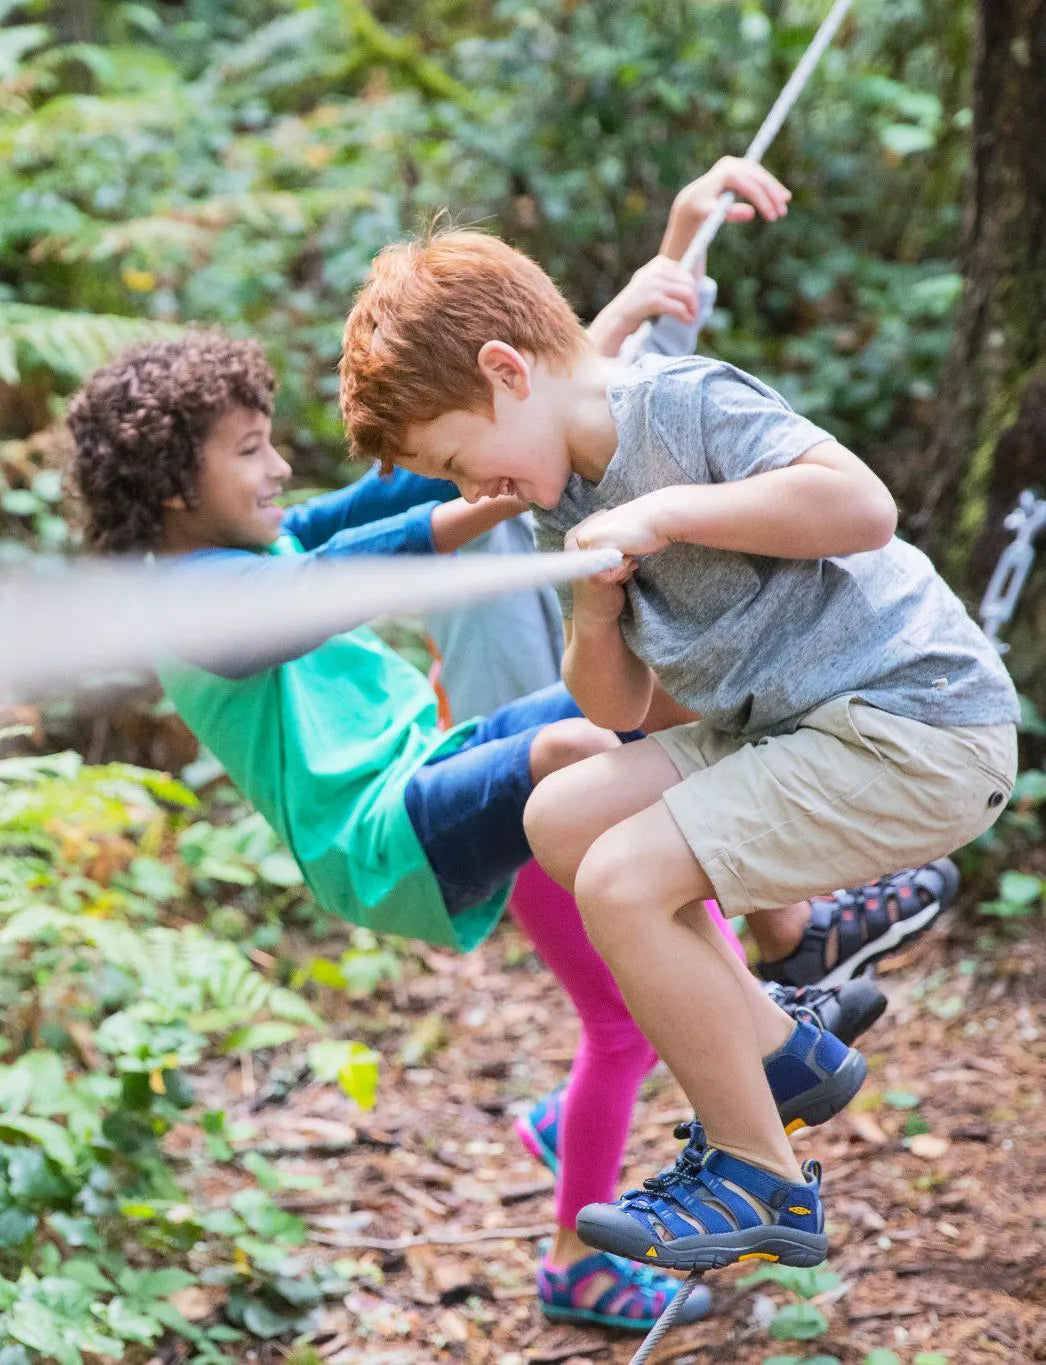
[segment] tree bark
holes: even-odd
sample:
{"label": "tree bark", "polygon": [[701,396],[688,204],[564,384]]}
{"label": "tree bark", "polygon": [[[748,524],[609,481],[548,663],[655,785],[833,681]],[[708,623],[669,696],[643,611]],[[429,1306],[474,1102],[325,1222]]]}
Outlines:
{"label": "tree bark", "polygon": [[[972,603],[978,602],[999,553],[1011,537],[1001,523],[1024,487],[1046,494],[1046,0],[979,0],[975,46],[972,164],[967,194],[963,264],[964,285],[955,339],[942,382],[938,431],[929,455],[926,494],[918,520],[923,541],[954,587]],[[1020,689],[1046,708],[1046,538],[1042,538],[1038,559],[1006,636],[1013,646],[1007,660]]]}

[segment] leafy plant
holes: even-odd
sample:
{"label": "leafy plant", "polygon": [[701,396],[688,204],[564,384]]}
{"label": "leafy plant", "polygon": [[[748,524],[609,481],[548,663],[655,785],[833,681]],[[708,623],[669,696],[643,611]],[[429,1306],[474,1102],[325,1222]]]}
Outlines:
{"label": "leafy plant", "polygon": [[980,903],[981,914],[1006,920],[1028,918],[1041,911],[1046,900],[1046,879],[1038,875],[1015,870],[1007,870],[1000,876],[998,897],[994,900]]}
{"label": "leafy plant", "polygon": [[[323,1036],[324,1022],[296,992],[268,979],[239,949],[184,919],[190,888],[201,880],[240,888],[247,867],[279,895],[289,880],[273,836],[252,819],[246,828],[186,822],[199,806],[191,791],[163,774],[119,764],[92,766],[66,753],[0,760],[0,1028],[8,1050],[0,1071],[0,1359],[6,1364],[43,1356],[68,1365],[99,1355],[120,1358],[128,1347],[150,1347],[170,1331],[190,1342],[198,1362],[226,1361],[225,1346],[246,1332],[266,1336],[301,1328],[338,1277],[318,1277],[295,1262],[290,1252],[306,1237],[302,1219],[279,1208],[275,1195],[311,1182],[285,1174],[254,1152],[237,1159],[233,1143],[246,1137],[215,1111],[198,1112],[193,1071],[208,1055],[284,1045],[305,1031]],[[254,1180],[222,1203],[197,1206],[165,1151],[165,1138],[174,1125],[197,1125],[214,1161],[236,1163]],[[316,1066],[361,1104],[372,1103],[378,1058],[361,1044],[317,1041]],[[210,1282],[225,1286],[225,1323],[189,1323],[169,1297],[199,1281],[190,1270],[170,1263],[194,1248],[205,1253]],[[177,909],[177,923],[160,923],[167,906]],[[176,858],[183,844],[193,861]],[[151,1269],[153,1255],[169,1264]]]}
{"label": "leafy plant", "polygon": [[[814,1340],[828,1330],[828,1320],[818,1307],[809,1300],[838,1288],[841,1282],[840,1275],[826,1267],[810,1268],[788,1267],[774,1264],[762,1266],[738,1282],[738,1288],[746,1288],[765,1283],[778,1284],[797,1296],[798,1302],[787,1303],[776,1310],[767,1327],[769,1334],[777,1340]],[[764,1361],[764,1365],[782,1365],[789,1360],[795,1362],[802,1358],[794,1357],[775,1357],[770,1361]],[[830,1358],[818,1357],[822,1364]]]}

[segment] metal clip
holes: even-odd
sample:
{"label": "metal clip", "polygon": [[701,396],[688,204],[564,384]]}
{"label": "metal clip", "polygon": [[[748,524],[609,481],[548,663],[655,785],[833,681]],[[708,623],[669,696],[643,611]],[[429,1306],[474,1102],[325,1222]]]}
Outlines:
{"label": "metal clip", "polygon": [[980,613],[984,632],[1002,655],[1010,647],[998,640],[998,629],[1010,621],[1035,558],[1034,541],[1036,535],[1046,524],[1046,499],[1037,498],[1029,489],[1020,494],[1018,506],[1008,514],[1003,524],[1016,535],[1013,542],[1003,550],[993,572],[980,606]]}

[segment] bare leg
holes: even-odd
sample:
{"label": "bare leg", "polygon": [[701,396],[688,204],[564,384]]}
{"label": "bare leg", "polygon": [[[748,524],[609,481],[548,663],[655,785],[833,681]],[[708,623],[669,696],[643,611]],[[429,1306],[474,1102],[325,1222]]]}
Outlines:
{"label": "bare leg", "polygon": [[[737,962],[731,965],[701,901],[715,892],[665,806],[659,802],[624,821],[594,842],[578,870],[574,891],[590,937],[615,976],[634,1018],[676,1077],[715,1146],[799,1184],[803,1178],[785,1134],[762,1065],[763,1055],[786,1038],[792,1026],[788,1018],[770,1049],[763,1046],[753,1007],[758,1000],[775,1009]],[[685,923],[678,912],[689,906]]]}
{"label": "bare leg", "polygon": [[[552,877],[568,890],[573,890],[579,865],[595,841],[626,818],[658,802],[664,790],[679,783],[679,774],[661,745],[651,739],[612,749],[553,774],[534,791],[525,811],[525,828],[536,859]],[[755,1022],[761,1058],[770,1054],[786,1040],[795,1025],[766,995],[755,978],[740,962],[717,929],[710,937],[731,958],[731,971],[740,984]],[[698,903],[685,911],[685,923],[703,933],[706,926],[713,928],[703,904]],[[678,836],[695,868],[693,855]],[[667,808],[661,807],[670,822]]]}

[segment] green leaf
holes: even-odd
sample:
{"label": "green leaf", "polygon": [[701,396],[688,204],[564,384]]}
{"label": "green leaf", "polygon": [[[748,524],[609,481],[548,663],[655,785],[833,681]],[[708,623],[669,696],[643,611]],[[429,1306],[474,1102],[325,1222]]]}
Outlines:
{"label": "green leaf", "polygon": [[260,1300],[252,1298],[244,1307],[242,1315],[242,1324],[252,1335],[264,1339],[269,1339],[280,1336],[294,1328],[300,1319],[298,1314],[278,1313]]}
{"label": "green leaf", "polygon": [[0,1211],[0,1248],[16,1248],[34,1234],[38,1223],[37,1217],[30,1212],[11,1206]]}
{"label": "green leaf", "polygon": [[1000,898],[1020,906],[1031,906],[1042,900],[1045,884],[1039,876],[1009,869],[1000,876],[999,890]]}
{"label": "green leaf", "polygon": [[184,891],[172,868],[158,858],[143,855],[134,859],[129,865],[126,876],[127,880],[134,891],[160,903],[176,899],[184,895]]}
{"label": "green leaf", "polygon": [[951,1358],[951,1353],[946,1351],[918,1352],[913,1360],[913,1365],[948,1365]]}
{"label": "green leaf", "polygon": [[14,489],[6,491],[0,498],[0,506],[11,515],[19,517],[29,517],[40,511],[42,506],[41,500],[31,491],[26,489]]}
{"label": "green leaf", "polygon": [[886,1103],[896,1109],[905,1110],[917,1108],[921,1102],[920,1097],[913,1093],[901,1090],[886,1091],[883,1097]]}
{"label": "green leaf", "polygon": [[[19,379],[19,369],[17,361],[17,347],[13,337],[6,334],[0,333],[0,382],[13,386],[17,384]],[[0,1353],[0,1362],[4,1359]]]}
{"label": "green leaf", "polygon": [[892,124],[880,129],[880,139],[884,147],[898,156],[903,157],[930,150],[935,146],[936,140],[934,132],[930,129],[909,124]]}
{"label": "green leaf", "polygon": [[223,1046],[223,1051],[248,1051],[279,1046],[297,1037],[299,1030],[295,1025],[276,1020],[270,1020],[236,1030],[229,1035]]}
{"label": "green leaf", "polygon": [[302,885],[304,880],[301,870],[291,855],[283,850],[277,850],[263,857],[258,865],[258,871],[263,880],[274,886],[287,888]]}
{"label": "green leaf", "polygon": [[883,1348],[878,1348],[868,1353],[863,1359],[862,1365],[901,1365],[900,1359],[893,1351]]}
{"label": "green leaf", "polygon": [[303,1220],[280,1209],[264,1191],[257,1189],[247,1189],[236,1192],[231,1201],[232,1207],[239,1214],[251,1231],[261,1238],[287,1245],[298,1245],[305,1241],[306,1229]]}
{"label": "green leaf", "polygon": [[33,493],[37,498],[46,503],[56,503],[60,501],[63,492],[62,483],[62,475],[58,469],[44,469],[33,479],[31,487]]}
{"label": "green leaf", "polygon": [[777,1340],[811,1340],[828,1330],[828,1321],[824,1314],[812,1304],[804,1303],[788,1304],[777,1310],[768,1327],[769,1334]]}
{"label": "green leaf", "polygon": [[71,1170],[77,1165],[76,1151],[66,1130],[51,1120],[4,1114],[0,1118],[0,1136],[12,1133],[27,1137],[40,1144],[43,1151],[61,1168]]}
{"label": "green leaf", "polygon": [[1013,790],[1013,800],[1025,802],[1036,805],[1046,801],[1046,771],[1039,769],[1028,769],[1018,773]]}
{"label": "green leaf", "polygon": [[768,1282],[778,1284],[803,1298],[808,1299],[837,1288],[841,1282],[841,1278],[836,1272],[824,1267],[800,1268],[767,1263],[737,1281],[737,1288],[746,1288]]}
{"label": "green leaf", "polygon": [[346,1095],[364,1109],[370,1109],[374,1104],[379,1076],[379,1054],[359,1043],[326,1040],[310,1046],[308,1053],[309,1065],[320,1080],[330,1081],[336,1079]]}

